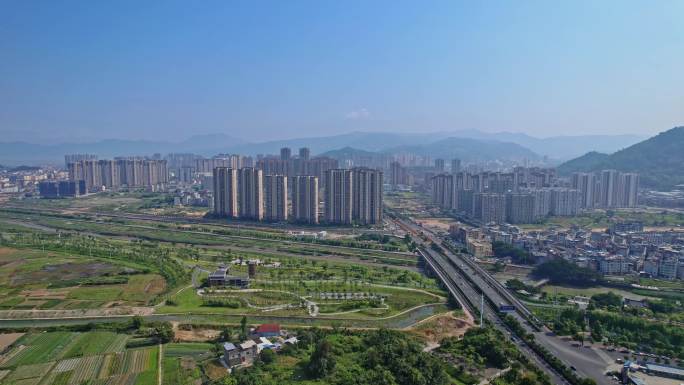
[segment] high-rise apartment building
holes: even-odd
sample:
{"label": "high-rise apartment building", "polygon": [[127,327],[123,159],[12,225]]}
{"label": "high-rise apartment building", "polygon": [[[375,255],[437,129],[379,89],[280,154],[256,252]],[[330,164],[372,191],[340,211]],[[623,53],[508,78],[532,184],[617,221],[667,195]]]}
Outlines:
{"label": "high-rise apartment building", "polygon": [[598,191],[599,195],[597,200],[597,206],[603,208],[630,207],[635,207],[638,203],[638,197],[639,175],[635,173],[621,173],[615,170],[603,170],[600,174]]}
{"label": "high-rise apartment building", "polygon": [[594,193],[596,188],[596,181],[595,177],[593,173],[581,173],[577,172],[572,174],[572,188],[578,190],[580,194],[580,206],[583,208],[593,208],[595,201],[595,197]]}
{"label": "high-rise apartment building", "polygon": [[299,158],[302,160],[308,161],[310,158],[310,149],[307,147],[303,147],[299,149]]}
{"label": "high-rise apartment building", "polygon": [[504,194],[482,193],[474,194],[473,202],[474,210],[474,217],[484,223],[494,222],[497,223],[505,223],[506,219],[506,198]]}
{"label": "high-rise apartment building", "polygon": [[395,187],[399,185],[408,185],[408,176],[405,168],[397,161],[390,162],[390,180],[389,182],[391,186]]}
{"label": "high-rise apartment building", "polygon": [[534,196],[534,217],[535,221],[543,218],[548,216],[551,212],[551,191],[547,189],[532,189],[528,192]]}
{"label": "high-rise apartment building", "polygon": [[280,222],[288,220],[288,177],[283,175],[267,175],[263,177],[264,193],[264,219],[268,221]]}
{"label": "high-rise apartment building", "polygon": [[280,159],[284,161],[287,161],[291,159],[291,149],[288,147],[284,147],[280,149]]}
{"label": "high-rise apartment building", "polygon": [[343,169],[331,169],[326,171],[325,186],[325,221],[332,224],[352,224],[352,190],[352,183],[353,178],[351,170]]}
{"label": "high-rise apartment building", "polygon": [[101,169],[97,160],[86,160],[82,162],[83,165],[86,187],[88,191],[102,191],[103,181],[101,175]]}
{"label": "high-rise apartment building", "polygon": [[316,224],[319,222],[318,217],[319,208],[318,187],[318,178],[314,176],[294,176],[293,181],[292,214],[294,221],[311,224]]}
{"label": "high-rise apartment building", "polygon": [[514,224],[520,224],[531,223],[535,221],[535,198],[533,194],[525,193],[510,193],[506,195],[507,208],[506,206],[507,222]]}
{"label": "high-rise apartment building", "polygon": [[614,170],[602,170],[600,176],[600,190],[599,203],[601,208],[610,208],[618,206],[620,176],[618,171]]}
{"label": "high-rise apartment building", "polygon": [[443,159],[435,159],[434,164],[435,170],[438,172],[444,172],[445,170],[445,160]]}
{"label": "high-rise apartment building", "polygon": [[69,163],[68,167],[69,177],[72,180],[85,180],[87,191],[99,191],[104,187],[108,189],[115,188],[125,185],[131,188],[143,187],[154,189],[168,183],[168,173],[167,162],[164,160],[155,160],[132,158],[121,158],[113,161],[109,160],[86,160]]}
{"label": "high-rise apartment building", "polygon": [[87,160],[98,160],[98,156],[93,154],[69,154],[64,156],[65,160],[65,165],[68,169],[70,163],[74,163]]}
{"label": "high-rise apartment building", "polygon": [[454,191],[454,201],[455,203],[451,206],[458,211],[464,213],[469,216],[473,216],[473,201],[474,191],[471,189],[459,189]]}
{"label": "high-rise apartment building", "polygon": [[382,223],[383,213],[383,173],[379,170],[367,168],[356,168],[352,170],[353,177],[352,182],[353,196],[352,209],[352,218],[354,222],[365,225]]}
{"label": "high-rise apartment building", "polygon": [[638,203],[638,197],[639,175],[635,173],[626,173],[621,175],[622,201],[622,207],[636,207]]}
{"label": "high-rise apartment building", "polygon": [[451,162],[451,173],[454,174],[461,172],[461,160],[459,159],[452,159]]}
{"label": "high-rise apartment building", "polygon": [[216,167],[213,172],[213,182],[214,214],[218,216],[234,218],[238,217],[238,200],[237,196],[238,186],[238,170],[232,168],[222,167]]}
{"label": "high-rise apartment building", "polygon": [[238,171],[238,210],[240,218],[256,220],[262,220],[264,216],[263,183],[263,171],[255,168],[243,168]]}
{"label": "high-rise apartment building", "polygon": [[551,214],[558,216],[574,216],[579,213],[581,198],[579,191],[574,189],[560,188],[551,188]]}
{"label": "high-rise apartment building", "polygon": [[112,160],[99,160],[98,165],[100,169],[100,172],[102,183],[106,188],[117,189],[121,183],[120,173],[116,161]]}
{"label": "high-rise apartment building", "polygon": [[453,204],[454,188],[453,175],[447,174],[440,174],[432,177],[432,202],[442,208],[447,209],[452,208]]}

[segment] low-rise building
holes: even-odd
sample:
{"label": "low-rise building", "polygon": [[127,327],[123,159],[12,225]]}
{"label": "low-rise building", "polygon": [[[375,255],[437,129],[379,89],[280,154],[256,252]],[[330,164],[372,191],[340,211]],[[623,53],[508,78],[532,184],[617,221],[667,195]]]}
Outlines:
{"label": "low-rise building", "polygon": [[280,325],[278,324],[263,324],[258,326],[255,330],[255,334],[260,337],[275,337],[280,335]]}
{"label": "low-rise building", "polygon": [[229,268],[225,266],[220,266],[217,270],[213,272],[209,275],[208,280],[209,286],[215,287],[217,286],[219,287],[224,286],[242,289],[249,287],[250,281],[249,277],[233,276],[229,275]]}
{"label": "low-rise building", "polygon": [[487,241],[483,240],[479,240],[468,238],[466,242],[466,246],[469,253],[476,257],[485,257],[493,255],[491,243]]}
{"label": "low-rise building", "polygon": [[249,365],[253,363],[258,354],[258,348],[257,343],[252,340],[248,340],[237,345],[229,342],[224,343],[223,350],[224,348],[224,361],[229,367],[233,367],[241,365]]}

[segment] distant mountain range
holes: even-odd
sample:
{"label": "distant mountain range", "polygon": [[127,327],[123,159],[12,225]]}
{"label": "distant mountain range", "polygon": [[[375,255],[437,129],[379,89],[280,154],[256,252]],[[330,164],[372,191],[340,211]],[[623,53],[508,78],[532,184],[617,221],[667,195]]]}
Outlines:
{"label": "distant mountain range", "polygon": [[[573,136],[559,136],[544,138],[537,138],[525,134],[504,132],[496,133],[487,133],[476,130],[462,130],[428,133],[395,133],[373,132],[354,132],[346,134],[322,137],[301,138],[253,143],[239,146],[243,153],[255,154],[262,153],[277,153],[281,147],[290,147],[294,149],[301,147],[309,147],[314,155],[329,151],[346,147],[367,151],[378,152],[387,152],[400,146],[428,145],[445,139],[454,138],[474,139],[480,141],[513,143],[527,148],[538,155],[561,161],[573,158],[590,151],[613,152],[638,142],[644,138],[633,135],[595,135]],[[434,155],[438,157],[443,155]]]}
{"label": "distant mountain range", "polygon": [[462,130],[453,132],[443,133],[444,137],[458,137],[493,141],[510,142],[523,146],[542,156],[561,161],[573,158],[590,151],[605,152],[610,153],[629,146],[646,138],[635,135],[582,135],[570,136],[570,135],[539,138],[522,133],[501,132],[495,133],[488,133],[476,130]]}
{"label": "distant mountain range", "polygon": [[567,174],[578,171],[595,171],[603,169],[614,169],[627,172],[640,172],[641,186],[663,189],[668,189],[679,184],[684,184],[684,127],[676,127],[609,155],[604,153],[590,152],[582,156],[564,163],[557,168],[560,174]]}
{"label": "distant mountain range", "polygon": [[[631,135],[560,136],[545,138],[536,138],[525,134],[504,132],[498,133],[486,133],[474,130],[430,133],[412,133],[353,132],[347,134],[250,143],[224,134],[194,136],[181,142],[125,140],[105,140],[87,143],[36,144],[24,142],[0,143],[0,162],[7,165],[61,163],[65,154],[78,153],[98,154],[102,159],[117,156],[150,155],[155,153],[188,152],[209,156],[219,153],[264,154],[276,154],[281,147],[291,147],[295,154],[298,147],[309,147],[313,155],[347,147],[372,152],[417,151],[435,157],[447,158],[463,153],[463,159],[478,159],[475,149],[486,151],[496,151],[516,157],[534,159],[545,155],[558,161],[578,156],[588,151],[612,152],[640,141],[638,137]],[[487,154],[483,159],[490,159]]]}
{"label": "distant mountain range", "polygon": [[455,158],[470,162],[486,161],[499,159],[512,160],[537,160],[541,157],[531,150],[516,143],[490,140],[484,140],[456,137],[450,137],[432,143],[419,145],[406,145],[395,147],[385,150],[386,153],[413,153],[418,155],[429,156],[433,158],[442,158],[447,160]]}
{"label": "distant mountain range", "polygon": [[359,157],[368,158],[379,158],[385,156],[408,153],[423,156],[427,156],[433,159],[440,158],[447,160],[456,158],[469,162],[474,162],[498,160],[539,160],[540,156],[530,150],[515,143],[486,140],[479,140],[467,138],[446,138],[431,143],[412,145],[402,145],[375,151],[369,151],[348,146],[343,148],[325,152],[321,155],[341,160]]}

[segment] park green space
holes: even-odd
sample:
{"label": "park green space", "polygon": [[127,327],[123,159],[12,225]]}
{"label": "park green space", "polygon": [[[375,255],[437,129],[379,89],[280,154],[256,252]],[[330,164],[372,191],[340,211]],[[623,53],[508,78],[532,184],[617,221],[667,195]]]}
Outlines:
{"label": "park green space", "polygon": [[[388,326],[407,327],[423,318],[446,311],[446,294],[433,279],[406,268],[375,264],[367,265],[333,257],[292,254],[262,253],[257,250],[247,253],[233,247],[219,248],[210,246],[136,239],[129,237],[94,236],[90,233],[56,232],[40,228],[22,226],[0,219],[0,243],[18,253],[42,255],[51,260],[37,260],[33,265],[39,273],[62,256],[122,269],[98,276],[94,273],[74,279],[46,281],[37,293],[47,297],[43,300],[21,298],[22,291],[10,287],[0,290],[0,307],[7,310],[29,309],[44,310],[101,309],[122,305],[150,306],[166,301],[165,305],[153,309],[157,314],[183,314],[209,318],[217,313],[231,317],[246,314],[265,320],[271,317],[281,317],[290,324],[327,325],[339,320],[346,326],[372,327],[384,325],[380,320],[389,319]],[[210,305],[191,286],[190,272],[197,266],[205,270],[197,271],[195,283],[202,284],[208,273],[222,264],[230,265],[232,275],[247,276],[246,259],[261,260],[251,286],[262,293],[237,293],[217,296],[218,302]],[[312,316],[304,301],[321,292],[333,293],[334,297],[316,299],[320,304],[319,314]],[[345,293],[358,293],[348,299]],[[288,304],[278,309],[268,308]]]}
{"label": "park green space", "polygon": [[[280,282],[256,284],[262,288],[247,292],[235,290],[208,291],[200,295],[194,290],[189,289],[181,291],[168,299],[166,305],[159,308],[158,313],[174,313],[245,315],[295,316],[307,316],[310,312],[304,300],[312,301],[320,307],[320,318],[329,315],[342,319],[390,317],[422,305],[446,303],[446,297],[416,289],[375,285],[359,285],[348,282],[309,282],[303,281],[298,283]],[[331,298],[321,298],[321,293],[327,293]],[[362,294],[362,297],[351,297],[352,293]]]}

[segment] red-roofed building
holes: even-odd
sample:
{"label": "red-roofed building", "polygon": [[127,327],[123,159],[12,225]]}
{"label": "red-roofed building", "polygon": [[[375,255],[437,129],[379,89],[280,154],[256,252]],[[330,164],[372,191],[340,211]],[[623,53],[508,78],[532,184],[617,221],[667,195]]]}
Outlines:
{"label": "red-roofed building", "polygon": [[255,334],[260,337],[272,337],[279,336],[280,334],[280,328],[279,324],[262,324],[257,327],[255,331]]}

